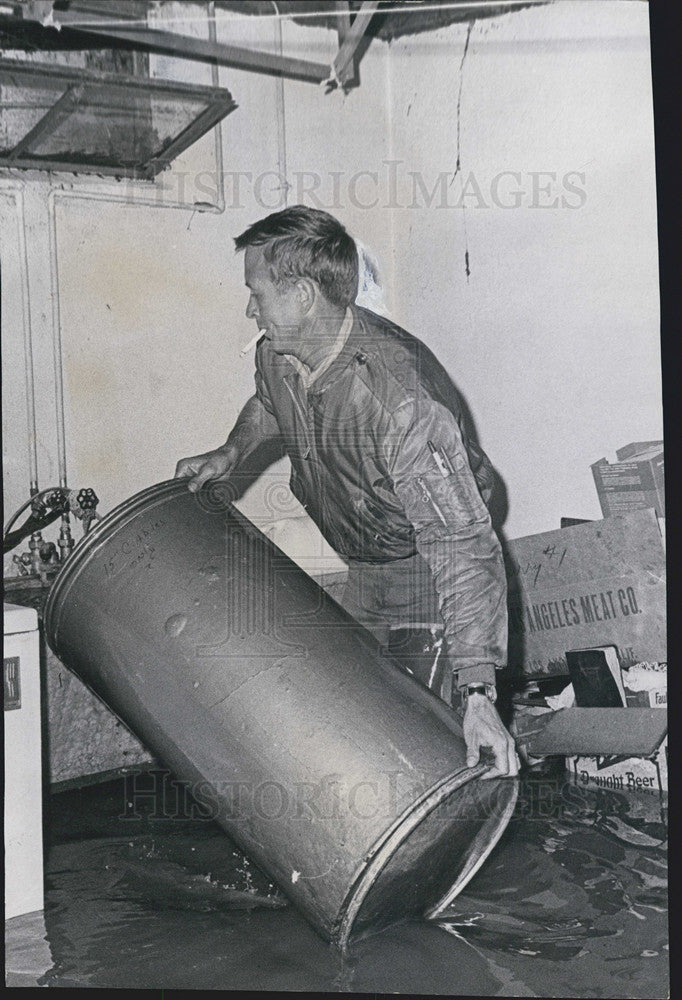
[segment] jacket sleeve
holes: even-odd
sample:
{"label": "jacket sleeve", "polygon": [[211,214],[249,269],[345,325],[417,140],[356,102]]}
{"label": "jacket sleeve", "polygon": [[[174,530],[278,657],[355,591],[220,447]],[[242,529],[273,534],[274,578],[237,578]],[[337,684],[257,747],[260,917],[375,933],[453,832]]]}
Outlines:
{"label": "jacket sleeve", "polygon": [[[449,660],[456,674],[455,683],[460,686],[477,681],[495,683],[495,669],[506,664],[507,634],[506,578],[500,544],[471,468],[459,425],[449,410],[429,397],[420,396],[417,400],[407,402],[392,414],[391,429],[385,441],[385,457],[393,482],[394,490],[415,530],[417,549],[428,564],[434,577],[447,640]],[[449,464],[447,476],[440,471],[429,447],[429,440]]]}
{"label": "jacket sleeve", "polygon": [[269,440],[281,440],[281,431],[270,398],[262,369],[263,362],[259,346],[256,357],[255,384],[255,392],[242,409],[228,438],[226,443],[235,445],[240,449],[242,461],[261,444]]}
{"label": "jacket sleeve", "polygon": [[264,368],[267,364],[267,359],[264,355],[266,348],[261,340],[258,345],[256,350],[255,375],[256,397],[266,412],[272,419],[272,425],[279,435],[279,427],[274,415],[274,409],[270,397],[264,375]]}

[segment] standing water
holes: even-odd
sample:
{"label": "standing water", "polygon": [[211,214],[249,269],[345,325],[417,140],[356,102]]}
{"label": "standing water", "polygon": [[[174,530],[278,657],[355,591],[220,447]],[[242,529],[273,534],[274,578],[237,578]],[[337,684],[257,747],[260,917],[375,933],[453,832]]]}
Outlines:
{"label": "standing water", "polygon": [[345,956],[323,941],[268,880],[212,821],[165,815],[158,802],[138,795],[130,805],[130,775],[104,784],[52,795],[47,830],[45,921],[53,966],[38,980],[43,986],[299,991],[384,992],[492,996],[650,998],[668,996],[668,972],[665,818],[658,798],[573,786],[564,772],[547,770],[524,777],[514,817],[492,855],[438,922],[408,921],[352,942]]}

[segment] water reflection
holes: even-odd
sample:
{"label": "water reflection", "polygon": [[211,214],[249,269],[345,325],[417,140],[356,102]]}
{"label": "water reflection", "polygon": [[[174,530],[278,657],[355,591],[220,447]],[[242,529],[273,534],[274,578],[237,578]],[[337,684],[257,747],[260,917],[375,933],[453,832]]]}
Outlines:
{"label": "water reflection", "polygon": [[213,824],[187,821],[164,824],[143,816],[138,822],[117,820],[121,790],[117,783],[53,798],[51,845],[48,853],[45,922],[55,965],[41,981],[50,986],[337,991],[472,995],[599,997],[662,997],[668,995],[665,815],[656,796],[628,797],[619,792],[571,786],[561,774],[525,779],[514,818],[492,856],[436,923],[410,921],[355,941],[345,957],[322,941],[276,889]]}

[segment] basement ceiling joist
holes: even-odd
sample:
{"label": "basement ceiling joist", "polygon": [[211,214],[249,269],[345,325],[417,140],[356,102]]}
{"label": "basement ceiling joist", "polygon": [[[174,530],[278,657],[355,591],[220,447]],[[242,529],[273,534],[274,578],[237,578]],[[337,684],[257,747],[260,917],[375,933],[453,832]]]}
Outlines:
{"label": "basement ceiling joist", "polygon": [[[434,30],[454,23],[486,19],[552,1],[545,0],[502,0],[498,3],[494,0],[380,0],[376,13],[367,32],[368,36],[384,41]],[[314,27],[325,27],[331,30],[338,30],[338,3],[333,0],[276,0],[278,10],[301,26]],[[216,8],[243,13],[252,16],[273,17],[273,0],[215,0]],[[355,14],[361,6],[362,0],[350,0],[346,5],[351,15]],[[204,4],[206,0],[185,0],[191,4]]]}
{"label": "basement ceiling joist", "polygon": [[87,0],[64,2],[49,0],[25,0],[17,9],[25,20],[40,23],[47,32],[75,29],[82,35],[92,36],[103,41],[110,39],[124,42],[137,49],[162,52],[180,57],[220,64],[258,72],[328,84],[332,86],[347,84],[354,77],[354,61],[364,34],[380,0],[364,0],[351,19],[347,3],[339,6],[342,17],[338,26],[339,50],[331,65],[304,59],[275,54],[156,28],[139,19],[117,18],[111,5],[107,14]]}
{"label": "basement ceiling joist", "polygon": [[[442,4],[429,0],[325,0],[315,3],[298,0],[247,0],[215,0],[215,7],[225,11],[272,19],[274,10],[304,26],[324,26],[336,31],[340,48],[331,65],[190,36],[180,32],[163,30],[146,23],[147,10],[159,7],[158,0],[96,0],[18,0],[13,4],[0,5],[13,7],[14,17],[0,19],[0,48],[15,34],[20,37],[23,29],[26,47],[52,48],[126,47],[139,51],[155,51],[195,60],[211,62],[257,72],[347,88],[357,82],[357,64],[372,37],[387,39],[434,29],[454,22],[505,13],[546,0],[527,0],[518,3],[511,0],[451,0]],[[206,0],[184,0],[189,5],[207,8]]]}

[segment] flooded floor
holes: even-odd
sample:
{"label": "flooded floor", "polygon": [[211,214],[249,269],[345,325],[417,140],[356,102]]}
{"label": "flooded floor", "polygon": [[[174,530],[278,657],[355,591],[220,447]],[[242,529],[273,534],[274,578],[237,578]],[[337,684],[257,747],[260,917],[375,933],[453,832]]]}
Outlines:
{"label": "flooded floor", "polygon": [[344,957],[324,942],[212,821],[156,817],[151,803],[136,802],[136,816],[127,815],[124,778],[51,797],[47,834],[45,922],[52,965],[38,981],[43,986],[245,990],[386,992],[488,996],[655,998],[669,995],[666,876],[666,829],[658,797],[575,787],[562,770],[524,777],[515,816],[492,855],[438,923],[410,921],[355,942]]}

